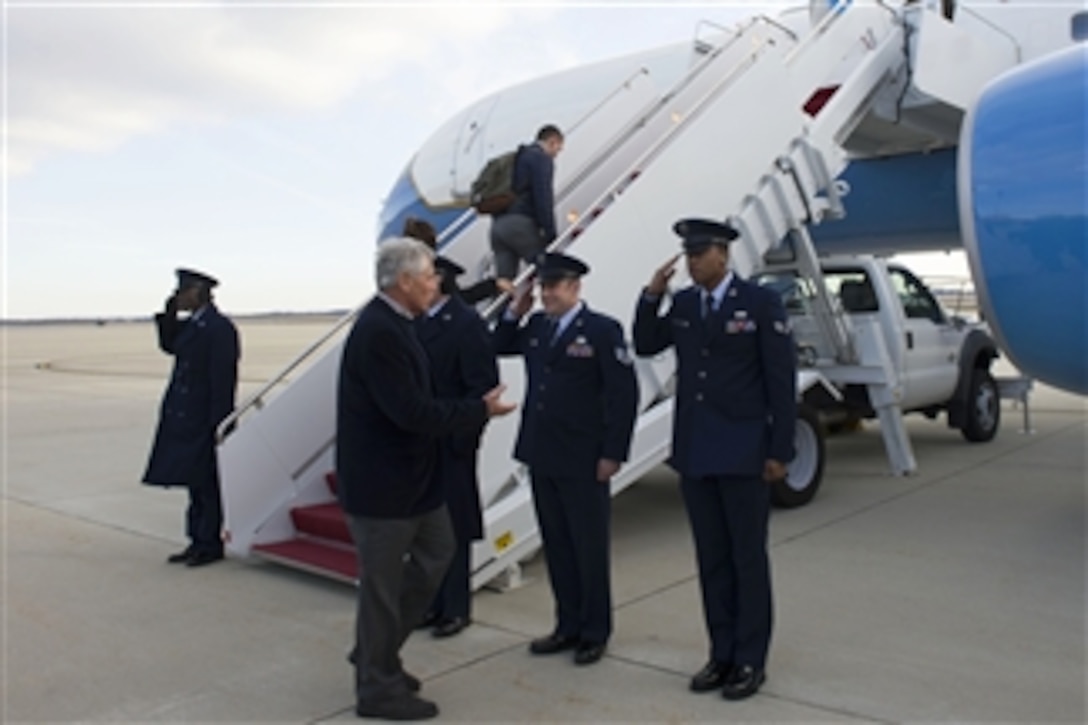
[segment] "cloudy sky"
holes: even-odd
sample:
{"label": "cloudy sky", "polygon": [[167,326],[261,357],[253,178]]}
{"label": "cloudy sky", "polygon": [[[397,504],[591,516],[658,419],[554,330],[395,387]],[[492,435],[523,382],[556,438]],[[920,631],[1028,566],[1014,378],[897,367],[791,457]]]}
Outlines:
{"label": "cloudy sky", "polygon": [[229,312],[340,309],[359,303],[369,292],[377,209],[413,152],[449,116],[491,91],[559,69],[691,38],[700,19],[727,25],[760,11],[773,12],[798,2],[587,3],[443,2],[88,2],[5,1],[3,11],[5,210],[2,318],[132,316],[152,312],[172,288],[174,267],[193,266],[220,276],[219,302]]}

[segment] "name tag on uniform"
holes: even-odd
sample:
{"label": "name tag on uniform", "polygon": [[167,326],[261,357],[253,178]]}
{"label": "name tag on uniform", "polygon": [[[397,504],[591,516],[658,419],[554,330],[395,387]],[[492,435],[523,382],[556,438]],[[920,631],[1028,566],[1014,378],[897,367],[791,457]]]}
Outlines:
{"label": "name tag on uniform", "polygon": [[672,317],[672,324],[678,327],[684,328],[688,328],[690,326],[690,322],[687,320],[682,318]]}
{"label": "name tag on uniform", "polygon": [[758,329],[755,320],[741,319],[728,320],[725,324],[725,332],[728,334],[734,334],[753,333]]}

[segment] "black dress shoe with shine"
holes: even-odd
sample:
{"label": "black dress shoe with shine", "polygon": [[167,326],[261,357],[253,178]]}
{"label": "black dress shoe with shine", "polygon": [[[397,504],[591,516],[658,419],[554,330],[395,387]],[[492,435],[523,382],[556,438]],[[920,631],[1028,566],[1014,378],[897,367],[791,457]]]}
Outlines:
{"label": "black dress shoe with shine", "polygon": [[186,561],[187,567],[198,567],[207,565],[224,559],[224,554],[220,552],[195,551]]}
{"label": "black dress shoe with shine", "polygon": [[470,619],[463,617],[452,617],[454,618],[444,619],[435,624],[432,635],[437,638],[451,637],[459,633],[470,624]]}
{"label": "black dress shoe with shine", "polygon": [[581,642],[577,646],[574,656],[574,662],[578,665],[587,665],[595,663],[601,659],[606,649],[606,643]]}
{"label": "black dress shoe with shine", "polygon": [[412,694],[407,694],[402,696],[374,701],[357,703],[356,713],[359,717],[368,718],[374,718],[397,721],[408,721],[430,719],[438,716],[438,708],[436,704]]}
{"label": "black dress shoe with shine", "polygon": [[173,564],[179,564],[186,563],[194,553],[193,547],[189,546],[185,550],[169,555],[166,562]]}
{"label": "black dress shoe with shine", "polygon": [[701,693],[721,689],[727,680],[733,669],[732,665],[727,663],[720,663],[711,659],[701,670],[692,677],[689,687],[691,691]]}
{"label": "black dress shoe with shine", "polygon": [[736,667],[727,679],[722,688],[722,697],[728,700],[740,700],[754,695],[765,681],[765,670],[748,665]]}
{"label": "black dress shoe with shine", "polygon": [[578,637],[570,637],[554,633],[547,636],[533,640],[530,644],[529,650],[532,654],[541,655],[553,654],[559,652],[576,648],[579,643]]}

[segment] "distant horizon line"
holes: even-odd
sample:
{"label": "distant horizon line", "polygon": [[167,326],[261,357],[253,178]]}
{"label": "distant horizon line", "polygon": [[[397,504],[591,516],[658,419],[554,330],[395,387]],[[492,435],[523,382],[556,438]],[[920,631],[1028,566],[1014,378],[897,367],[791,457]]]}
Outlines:
{"label": "distant horizon line", "polygon": [[[101,325],[123,323],[147,322],[154,320],[154,314],[142,315],[118,315],[35,317],[0,318],[0,326],[22,326],[68,324],[86,324]],[[244,313],[229,313],[230,319],[243,320],[300,317],[314,317],[343,316],[349,312],[351,308],[336,308],[332,309],[308,311],[271,311]]]}

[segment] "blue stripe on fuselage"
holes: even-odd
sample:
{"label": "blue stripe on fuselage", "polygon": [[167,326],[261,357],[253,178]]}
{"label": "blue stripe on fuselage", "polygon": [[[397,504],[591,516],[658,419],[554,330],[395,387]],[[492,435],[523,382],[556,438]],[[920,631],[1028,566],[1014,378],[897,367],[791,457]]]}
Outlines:
{"label": "blue stripe on fuselage", "polygon": [[423,200],[411,178],[411,161],[392,188],[379,214],[379,226],[378,241],[393,236],[401,236],[405,219],[411,217],[425,220],[431,223],[439,234],[448,226],[454,222],[465,213],[466,208],[435,208],[428,205]]}
{"label": "blue stripe on fuselage", "polygon": [[962,245],[956,196],[956,149],[946,149],[924,154],[913,154],[852,161],[841,178],[849,190],[843,201],[846,211],[845,219],[826,222],[810,229],[813,240],[821,253],[832,254],[933,251],[958,248]]}

